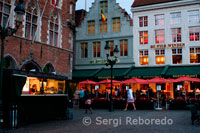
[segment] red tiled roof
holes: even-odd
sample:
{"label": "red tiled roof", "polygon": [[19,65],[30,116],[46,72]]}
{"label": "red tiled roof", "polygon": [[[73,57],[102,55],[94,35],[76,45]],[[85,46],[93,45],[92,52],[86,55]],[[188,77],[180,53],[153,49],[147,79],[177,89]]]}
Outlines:
{"label": "red tiled roof", "polygon": [[135,0],[133,4],[132,3],[132,7],[146,6],[147,5],[157,4],[169,2],[182,1],[180,0]]}

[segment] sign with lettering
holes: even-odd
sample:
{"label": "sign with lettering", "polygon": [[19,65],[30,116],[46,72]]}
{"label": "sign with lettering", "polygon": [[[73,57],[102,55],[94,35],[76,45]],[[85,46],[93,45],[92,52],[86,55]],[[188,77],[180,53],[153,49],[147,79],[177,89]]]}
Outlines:
{"label": "sign with lettering", "polygon": [[169,47],[167,48],[173,48],[184,47],[185,45],[185,43],[181,43],[177,44],[166,44],[154,45],[150,45],[150,48],[153,49],[160,48],[158,49],[163,48]]}
{"label": "sign with lettering", "polygon": [[[93,64],[104,64],[108,63],[107,60],[108,59],[93,59],[95,60],[90,60],[90,63]],[[119,61],[121,60],[117,59],[116,63],[121,62]],[[115,58],[110,59],[113,60],[115,60]]]}

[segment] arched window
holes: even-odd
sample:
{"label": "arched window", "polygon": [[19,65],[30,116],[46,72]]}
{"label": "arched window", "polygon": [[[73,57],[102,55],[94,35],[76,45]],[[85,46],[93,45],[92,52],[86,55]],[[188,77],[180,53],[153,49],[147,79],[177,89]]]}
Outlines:
{"label": "arched window", "polygon": [[11,5],[11,0],[1,0],[0,3],[0,22],[1,26],[4,26],[5,27],[7,23],[10,13]]}
{"label": "arched window", "polygon": [[[36,32],[38,24],[38,19],[39,19],[37,2],[34,0],[30,0],[32,1],[29,1],[27,6],[25,18],[25,38],[32,40],[35,39],[37,40],[36,35],[35,37],[36,33]],[[38,31],[37,32],[38,34]]]}
{"label": "arched window", "polygon": [[43,70],[43,72],[48,73],[56,72],[55,71],[55,70],[52,64],[51,63],[47,63],[49,64],[46,64]]}
{"label": "arched window", "polygon": [[41,72],[41,68],[39,64],[36,62],[32,60],[27,62],[20,68],[24,71],[34,71]]}
{"label": "arched window", "polygon": [[17,69],[17,65],[15,59],[12,57],[8,55],[9,56],[7,56],[4,58],[3,67],[9,69]]}

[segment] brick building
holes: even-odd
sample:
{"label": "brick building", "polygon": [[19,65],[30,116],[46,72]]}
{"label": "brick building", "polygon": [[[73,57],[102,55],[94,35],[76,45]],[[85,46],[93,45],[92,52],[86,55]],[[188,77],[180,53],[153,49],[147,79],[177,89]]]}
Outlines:
{"label": "brick building", "polygon": [[[23,22],[15,35],[10,37],[6,37],[4,57],[5,59],[4,63],[4,67],[13,69],[26,70],[30,70],[34,69],[40,72],[55,72],[59,75],[66,76],[70,79],[71,77],[72,67],[74,35],[73,28],[75,16],[75,8],[76,0],[57,0],[56,8],[54,8],[52,2],[47,0],[43,1],[29,0],[25,0],[23,4],[26,10]],[[14,7],[18,1],[12,0],[4,0],[0,2],[1,9],[0,11],[1,17],[0,21],[2,26],[5,25],[10,14],[9,25],[14,28],[15,25],[14,20],[14,13],[13,11]]]}

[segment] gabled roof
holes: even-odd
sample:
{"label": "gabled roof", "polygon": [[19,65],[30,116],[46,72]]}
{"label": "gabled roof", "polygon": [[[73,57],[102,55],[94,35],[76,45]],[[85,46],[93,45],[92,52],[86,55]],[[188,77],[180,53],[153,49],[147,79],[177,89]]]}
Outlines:
{"label": "gabled roof", "polygon": [[135,0],[133,4],[132,3],[132,7],[136,7],[150,5],[164,3],[170,2],[183,1],[181,0]]}

